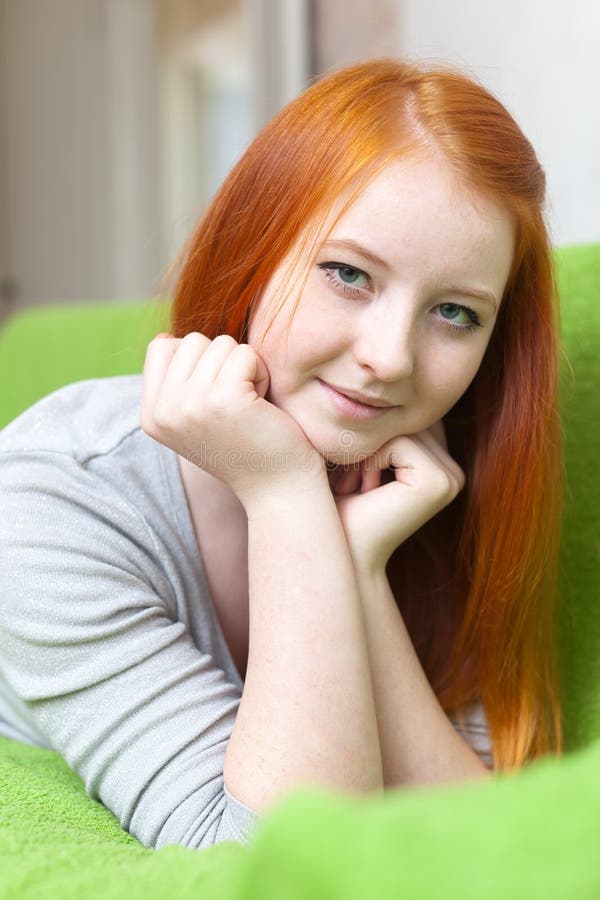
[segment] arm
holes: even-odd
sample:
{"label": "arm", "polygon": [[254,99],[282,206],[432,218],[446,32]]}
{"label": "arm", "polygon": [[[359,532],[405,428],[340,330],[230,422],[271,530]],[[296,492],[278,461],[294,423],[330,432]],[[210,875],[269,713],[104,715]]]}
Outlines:
{"label": "arm", "polygon": [[376,570],[372,572],[359,571],[357,578],[365,617],[368,647],[381,746],[384,781],[386,787],[452,782],[470,778],[491,777],[491,773],[477,755],[458,734],[439,703],[425,675],[389,585],[385,571]]}
{"label": "arm", "polygon": [[212,340],[196,331],[180,339],[162,336],[149,343],[144,368],[141,425],[147,434],[227,483],[244,507],[248,518],[249,654],[243,695],[227,748],[222,777],[228,792],[249,809],[262,813],[286,792],[307,783],[361,792],[382,791],[382,766],[362,612],[351,557],[328,483],[323,460],[294,419],[266,399],[270,378],[264,360],[248,345],[241,345],[225,333]]}
{"label": "arm", "polygon": [[[15,433],[16,452],[0,452],[0,545],[2,549],[0,584],[0,717],[5,699],[17,722],[23,720],[34,737],[60,754],[84,782],[87,794],[111,810],[124,828],[148,848],[176,844],[201,849],[225,841],[249,842],[258,821],[223,790],[223,766],[227,743],[235,721],[242,691],[227,678],[214,642],[214,621],[200,571],[176,536],[176,517],[171,517],[164,542],[156,525],[161,504],[168,502],[161,486],[162,473],[156,456],[135,433],[85,467],[64,452],[22,451],[20,430]],[[120,413],[122,391],[116,386],[99,392],[98,399],[116,419]],[[89,408],[90,396],[85,381],[74,395],[72,410]],[[61,392],[55,406],[47,405],[42,418],[52,421],[57,407],[68,395]],[[111,408],[109,394],[119,398]],[[90,420],[90,441],[96,437]],[[142,471],[147,487],[136,477]]]}
{"label": "arm", "polygon": [[225,758],[224,779],[228,790],[243,803],[262,813],[287,791],[306,783],[362,793],[382,790],[381,758],[363,618],[352,563],[334,501],[324,476],[322,485],[306,490],[302,484],[273,496],[264,496],[247,507],[250,623],[249,654],[244,691]]}
{"label": "arm", "polygon": [[[387,562],[396,547],[454,499],[465,483],[464,473],[448,453],[442,420],[414,435],[400,435],[390,441],[357,468],[343,470],[333,482],[337,506],[354,564],[366,622],[367,637],[380,737],[385,786],[416,785],[489,776],[489,771],[479,757],[460,736],[444,712],[425,675],[385,575]],[[393,469],[393,480],[381,484],[381,472],[387,468]]]}

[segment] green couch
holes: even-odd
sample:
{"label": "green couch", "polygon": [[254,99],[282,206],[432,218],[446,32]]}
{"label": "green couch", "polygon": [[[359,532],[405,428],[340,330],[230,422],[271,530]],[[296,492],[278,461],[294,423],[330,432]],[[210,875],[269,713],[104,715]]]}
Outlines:
{"label": "green couch", "polygon": [[[561,288],[564,348],[561,396],[567,447],[567,504],[561,562],[562,596],[559,649],[564,700],[566,753],[562,759],[541,759],[514,777],[496,775],[492,781],[416,791],[391,790],[381,799],[344,798],[325,791],[297,791],[286,798],[266,816],[251,847],[225,843],[200,852],[173,845],[157,851],[143,848],[102,805],[87,797],[80,780],[55,753],[0,738],[0,898],[222,898],[265,900],[355,898],[469,898],[600,899],[600,597],[598,571],[598,498],[597,455],[598,407],[597,348],[600,331],[600,244],[562,248],[556,251]],[[0,332],[0,427],[41,396],[64,384],[86,378],[140,371],[148,339],[167,325],[165,302],[140,302],[135,304],[70,306],[31,310],[11,318]]]}

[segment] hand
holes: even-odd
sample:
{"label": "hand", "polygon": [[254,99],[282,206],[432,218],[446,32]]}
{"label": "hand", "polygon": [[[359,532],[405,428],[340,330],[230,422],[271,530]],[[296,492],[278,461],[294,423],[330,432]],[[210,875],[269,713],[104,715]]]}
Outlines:
{"label": "hand", "polygon": [[264,398],[269,386],[269,374],[263,359],[248,344],[239,344],[230,335],[219,335],[213,340],[198,332],[192,332],[180,339],[160,334],[148,344],[144,367],[141,427],[145,433],[229,485],[243,504],[257,493],[306,482],[307,477],[324,479],[325,468],[322,458],[312,446],[295,420]]}
{"label": "hand", "polygon": [[[396,436],[356,466],[335,471],[331,480],[334,497],[356,571],[373,573],[383,571],[393,551],[424,524],[453,500],[464,486],[465,478],[463,471],[448,454],[444,428],[441,420],[419,434]],[[394,470],[394,480],[381,485],[381,472],[391,466]]]}

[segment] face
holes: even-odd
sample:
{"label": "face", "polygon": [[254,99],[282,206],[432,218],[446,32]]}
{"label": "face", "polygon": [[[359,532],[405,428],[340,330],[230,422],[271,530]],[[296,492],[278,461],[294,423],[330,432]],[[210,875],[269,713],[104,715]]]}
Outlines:
{"label": "face", "polygon": [[[267,398],[296,420],[314,447],[329,461],[349,463],[363,460],[395,436],[418,433],[443,418],[465,391],[478,370],[495,323],[512,261],[514,228],[510,215],[487,199],[475,195],[456,180],[445,163],[433,158],[410,159],[392,163],[375,178],[331,230],[331,223],[340,208],[333,209],[318,238],[318,249],[295,313],[291,316],[298,292],[290,294],[267,333],[262,336],[276,308],[277,291],[289,279],[294,252],[278,267],[250,318],[247,340],[265,360],[271,377]],[[358,404],[347,398],[348,393],[366,401]]]}

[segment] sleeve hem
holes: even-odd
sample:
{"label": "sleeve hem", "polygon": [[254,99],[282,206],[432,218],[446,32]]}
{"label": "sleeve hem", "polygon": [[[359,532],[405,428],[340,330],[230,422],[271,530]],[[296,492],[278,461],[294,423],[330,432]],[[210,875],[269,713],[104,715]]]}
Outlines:
{"label": "sleeve hem", "polygon": [[242,837],[247,841],[257,826],[262,820],[262,816],[244,804],[232,795],[224,784],[224,792],[228,802],[232,809],[234,822]]}

